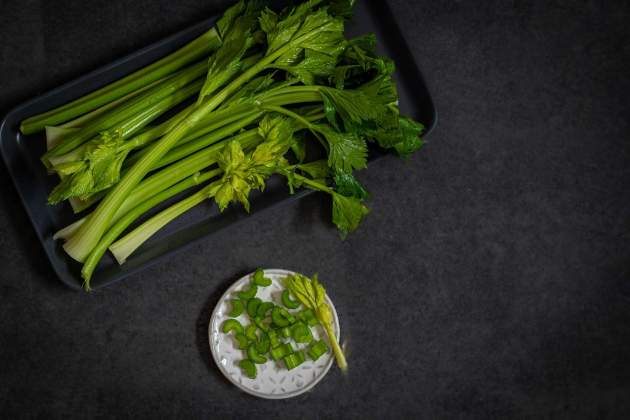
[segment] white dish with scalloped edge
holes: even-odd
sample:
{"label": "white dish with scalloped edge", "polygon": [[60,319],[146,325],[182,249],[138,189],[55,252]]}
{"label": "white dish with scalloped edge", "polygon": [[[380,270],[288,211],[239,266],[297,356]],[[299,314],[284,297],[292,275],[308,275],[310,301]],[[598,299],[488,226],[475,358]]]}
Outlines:
{"label": "white dish with scalloped edge", "polygon": [[[210,349],[214,360],[222,373],[235,385],[245,392],[261,398],[274,399],[282,399],[297,396],[312,389],[328,372],[334,362],[334,356],[331,351],[322,356],[315,362],[307,358],[303,364],[290,371],[285,368],[281,361],[276,362],[270,359],[265,364],[257,365],[257,379],[251,379],[243,374],[238,362],[246,357],[245,351],[238,349],[233,336],[222,333],[221,328],[224,321],[230,318],[228,314],[231,309],[230,300],[236,297],[237,292],[248,288],[254,273],[250,273],[235,282],[221,297],[212,314],[209,325],[209,335]],[[271,301],[280,305],[280,295],[284,289],[281,281],[287,276],[296,273],[280,269],[265,269],[264,276],[272,280],[272,284],[267,287],[258,287],[257,297],[265,301]],[[338,340],[340,334],[339,320],[334,306],[327,294],[325,298],[333,314],[333,327]],[[325,333],[320,325],[312,328],[314,339],[325,338]],[[237,318],[243,325],[250,324],[246,313]],[[294,348],[305,349],[307,345],[291,342]]]}

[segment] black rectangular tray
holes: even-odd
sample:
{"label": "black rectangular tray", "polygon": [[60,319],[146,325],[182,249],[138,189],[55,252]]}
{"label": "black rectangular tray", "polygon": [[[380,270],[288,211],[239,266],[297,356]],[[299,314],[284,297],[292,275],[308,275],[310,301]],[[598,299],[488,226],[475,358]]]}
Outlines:
{"label": "black rectangular tray", "polygon": [[[19,132],[19,124],[25,118],[48,110],[77,98],[120,78],[170,53],[198,36],[211,27],[217,18],[213,17],[152,45],[136,52],[19,106],[7,115],[0,128],[0,150],[7,168],[49,260],[59,279],[69,287],[77,289],[81,287],[80,265],[65,254],[60,243],[52,239],[53,233],[77,219],[69,205],[47,206],[47,196],[56,181],[55,177],[48,176],[39,159],[45,150],[44,134],[25,136]],[[198,206],[166,227],[137,250],[121,267],[109,256],[104,257],[92,280],[93,288],[101,287],[120,280],[190,246],[213,233],[272,207],[307,195],[307,190],[291,196],[284,184],[277,179],[271,179],[264,194],[253,194],[251,201],[251,212],[249,217],[242,208],[234,206],[219,214],[215,205]],[[437,116],[428,89],[386,1],[363,1],[358,3],[354,17],[348,25],[348,32],[352,35],[374,32],[378,37],[380,51],[393,58],[397,66],[397,77],[402,112],[422,122],[426,126],[425,137],[436,124]],[[380,158],[383,154],[373,150],[370,159]]]}

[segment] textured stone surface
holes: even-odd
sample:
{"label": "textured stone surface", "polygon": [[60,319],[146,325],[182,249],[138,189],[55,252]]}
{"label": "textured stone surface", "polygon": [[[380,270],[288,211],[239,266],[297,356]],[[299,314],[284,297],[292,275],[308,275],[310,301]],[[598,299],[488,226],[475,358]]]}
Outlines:
{"label": "textured stone surface", "polygon": [[[118,285],[88,295],[69,291],[53,277],[4,167],[0,165],[0,402],[2,417],[82,418],[93,417],[269,417],[426,418],[622,418],[630,414],[630,282],[630,141],[628,3],[555,1],[415,2],[394,0],[392,6],[432,90],[441,120],[426,149],[406,163],[385,158],[360,176],[373,195],[371,213],[360,231],[342,243],[328,222],[327,205],[316,195],[220,233],[190,251]],[[258,265],[321,273],[339,310],[344,335],[349,342],[351,370],[347,378],[334,371],[311,393],[283,403],[257,400],[227,384],[209,358],[206,330],[211,308],[229,283]],[[207,1],[43,1],[0,1],[0,111],[4,112],[21,101],[202,19],[227,3]]]}

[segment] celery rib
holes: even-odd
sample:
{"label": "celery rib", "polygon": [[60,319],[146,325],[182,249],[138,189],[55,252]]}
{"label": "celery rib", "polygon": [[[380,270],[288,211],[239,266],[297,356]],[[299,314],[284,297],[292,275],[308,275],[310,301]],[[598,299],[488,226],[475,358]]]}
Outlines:
{"label": "celery rib", "polygon": [[[118,125],[115,129],[115,135],[124,139],[129,137],[145,127],[151,122],[172,108],[195,94],[204,82],[201,79],[188,85],[164,98],[160,101],[132,116]],[[49,160],[53,167],[65,162],[81,159],[90,141],[78,147],[70,152],[60,156],[51,156]],[[125,147],[129,150],[139,147],[145,144],[145,136],[139,135],[139,136],[126,142]],[[100,137],[96,137],[97,142]]]}
{"label": "celery rib", "polygon": [[[118,241],[114,242],[109,248],[119,264],[123,264],[130,255],[141,245],[158,231],[173,220],[197,205],[204,201],[211,196],[208,186],[203,189],[183,200],[169,207],[151,218]],[[82,270],[83,276],[88,273]],[[98,245],[95,250],[99,249]]]}
{"label": "celery rib", "polygon": [[85,114],[103,105],[118,99],[174,72],[212,52],[220,46],[221,41],[216,29],[212,28],[197,38],[173,53],[119,80],[67,104],[49,111],[25,119],[21,124],[20,129],[23,134],[31,134],[40,131],[46,126],[54,126]]}
{"label": "celery rib", "polygon": [[204,117],[212,112],[250,80],[263,71],[276,60],[300,45],[309,40],[328,28],[328,24],[324,24],[288,42],[246,70],[233,80],[210,99],[201,103],[188,117],[181,122],[171,131],[151,146],[138,162],[128,171],[122,179],[99,204],[87,221],[82,225],[74,236],[64,244],[65,251],[75,260],[83,262],[98,243],[109,225],[114,214],[122,204],[127,196],[155,164],[183,137]]}
{"label": "celery rib", "polygon": [[113,110],[101,116],[94,121],[66,139],[66,140],[43,155],[42,160],[48,160],[50,157],[62,155],[71,151],[85,142],[101,131],[108,129],[124,120],[153,105],[161,100],[192,82],[204,74],[205,70],[205,63],[202,62],[192,66],[167,79],[139,96],[132,99],[119,108]]}
{"label": "celery rib", "polygon": [[110,228],[89,256],[82,269],[82,275],[85,281],[84,285],[89,291],[90,280],[92,275],[100,260],[109,247],[128,226],[149,210],[172,197],[188,189],[201,184],[219,175],[223,171],[216,169],[200,174],[195,174],[154,196],[148,200],[138,205],[128,212]]}

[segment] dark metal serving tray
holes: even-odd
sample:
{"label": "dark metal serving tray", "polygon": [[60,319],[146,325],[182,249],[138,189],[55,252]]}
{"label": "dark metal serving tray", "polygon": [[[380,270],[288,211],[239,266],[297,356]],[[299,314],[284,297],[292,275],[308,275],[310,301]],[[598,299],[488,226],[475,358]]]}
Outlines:
{"label": "dark metal serving tray", "polygon": [[[77,219],[68,205],[47,206],[47,195],[57,180],[47,174],[39,159],[45,150],[44,134],[25,136],[19,132],[19,124],[25,118],[48,110],[77,98],[120,78],[170,53],[198,36],[212,26],[217,17],[213,17],[58,88],[21,105],[7,115],[0,128],[0,150],[7,168],[51,264],[60,280],[69,287],[76,289],[81,287],[80,265],[65,254],[60,244],[52,239],[53,233]],[[258,214],[271,207],[307,195],[307,190],[291,196],[283,183],[272,178],[264,194],[253,194],[251,201],[251,213],[249,217],[242,208],[234,206],[219,215],[216,206],[206,205],[199,206],[169,225],[136,251],[121,267],[109,256],[104,257],[92,280],[92,287],[96,288],[116,282],[177,252],[221,229]],[[362,1],[357,5],[354,19],[347,25],[350,35],[373,32],[377,35],[381,51],[395,60],[397,67],[397,78],[402,112],[422,122],[426,126],[425,137],[435,125],[437,117],[428,89],[386,1]],[[385,155],[375,150],[371,154],[371,160]]]}

